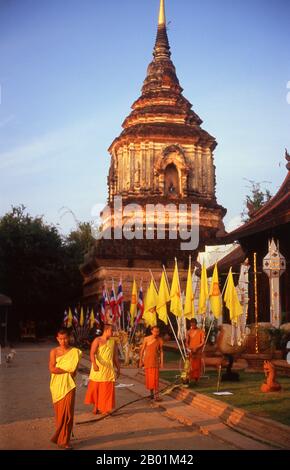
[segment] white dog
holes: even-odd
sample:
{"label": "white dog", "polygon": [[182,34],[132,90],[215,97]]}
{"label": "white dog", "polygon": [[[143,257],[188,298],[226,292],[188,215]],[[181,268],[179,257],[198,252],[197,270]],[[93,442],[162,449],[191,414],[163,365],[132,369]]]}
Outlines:
{"label": "white dog", "polygon": [[6,363],[6,367],[8,367],[8,365],[12,363],[16,354],[16,353],[15,349],[11,349],[9,353],[8,354],[7,353],[5,357]]}
{"label": "white dog", "polygon": [[85,375],[80,376],[82,377],[82,382],[80,386],[83,387],[81,386],[87,387],[89,381],[89,377]]}

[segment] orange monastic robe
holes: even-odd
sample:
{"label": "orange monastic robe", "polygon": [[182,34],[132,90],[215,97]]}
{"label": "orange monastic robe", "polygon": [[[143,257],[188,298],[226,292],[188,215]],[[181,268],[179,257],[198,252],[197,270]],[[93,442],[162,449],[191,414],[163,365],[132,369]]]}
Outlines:
{"label": "orange monastic robe", "polygon": [[75,393],[76,387],[75,382],[71,375],[71,374],[75,372],[82,354],[80,350],[76,348],[72,348],[69,352],[61,356],[56,359],[56,367],[60,368],[67,371],[67,373],[61,374],[52,374],[51,376],[50,387],[55,414],[56,424],[56,431],[51,439],[51,441],[62,447],[68,446],[73,426],[74,413]]}
{"label": "orange monastic robe", "polygon": [[115,375],[113,363],[115,340],[111,337],[106,343],[98,348],[95,356],[99,371],[95,372],[92,365],[89,379],[90,379],[85,399],[85,404],[93,404],[94,408],[93,412],[96,413],[99,411],[104,414],[111,412],[115,405],[115,389],[114,385],[115,381]]}
{"label": "orange monastic robe", "polygon": [[163,346],[163,342],[161,338],[155,338],[151,343],[147,343],[145,351],[144,361],[145,377],[146,388],[149,390],[154,390],[156,393],[159,389],[159,374],[160,360],[159,356],[160,350]]}
{"label": "orange monastic robe", "polygon": [[70,439],[73,426],[74,415],[75,393],[75,387],[61,400],[55,403],[54,402],[54,407],[56,422],[56,430],[51,440],[53,443],[57,444],[61,447],[64,447],[69,444]]}
{"label": "orange monastic robe", "polygon": [[198,329],[190,329],[188,334],[189,340],[189,348],[191,352],[190,359],[191,357],[191,373],[190,378],[196,380],[196,381],[200,378],[201,374],[202,358],[202,348],[200,348],[195,352],[191,351],[194,349],[201,345],[204,341],[205,336],[203,330],[196,328]]}

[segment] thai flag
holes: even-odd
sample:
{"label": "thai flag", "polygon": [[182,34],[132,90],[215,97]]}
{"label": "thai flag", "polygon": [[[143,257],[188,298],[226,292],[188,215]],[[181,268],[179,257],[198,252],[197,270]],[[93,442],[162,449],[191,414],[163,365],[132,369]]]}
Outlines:
{"label": "thai flag", "polygon": [[66,310],[64,311],[63,326],[66,327],[67,327],[68,317],[68,312]]}
{"label": "thai flag", "polygon": [[75,308],[73,316],[73,325],[76,329],[77,328],[79,323],[78,314],[77,308]]}
{"label": "thai flag", "polygon": [[101,316],[102,322],[106,323],[105,322],[106,320],[106,316],[105,312],[106,306],[110,305],[110,304],[106,288],[105,284],[103,287],[103,289],[101,303]]}
{"label": "thai flag", "polygon": [[115,294],[114,281],[112,281],[112,287],[110,295],[110,300],[111,314],[114,321],[116,320],[117,316],[117,309],[118,311],[116,296]]}
{"label": "thai flag", "polygon": [[141,319],[143,315],[144,311],[144,303],[143,294],[143,290],[142,286],[140,286],[138,298],[137,305],[137,314],[135,322],[135,326],[137,326]]}
{"label": "thai flag", "polygon": [[85,320],[85,326],[88,326],[90,322],[90,311],[88,305],[87,308]]}
{"label": "thai flag", "polygon": [[122,280],[120,279],[118,287],[117,296],[117,298],[118,314],[120,318],[122,313],[123,308],[123,304],[124,298],[122,287]]}
{"label": "thai flag", "polygon": [[98,310],[95,315],[95,320],[97,324],[97,326],[100,326],[101,323],[100,318],[100,314]]}

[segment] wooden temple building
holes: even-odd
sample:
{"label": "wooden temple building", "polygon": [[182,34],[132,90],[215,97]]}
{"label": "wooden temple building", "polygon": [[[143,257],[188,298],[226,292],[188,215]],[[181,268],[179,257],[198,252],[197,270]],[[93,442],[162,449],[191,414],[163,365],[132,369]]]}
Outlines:
{"label": "wooden temple building", "polygon": [[[119,228],[122,229],[131,215],[122,211],[121,217],[117,217],[114,202],[116,197],[122,197],[122,205],[138,204],[141,208],[143,239],[137,236],[131,240],[115,237],[108,239],[104,237],[97,240],[95,245],[87,255],[81,268],[84,282],[84,303],[93,304],[101,293],[104,281],[118,280],[122,274],[124,296],[129,298],[133,279],[145,281],[145,287],[150,276],[148,268],[153,270],[158,281],[164,264],[171,273],[175,256],[179,261],[181,281],[185,278],[190,253],[194,263],[199,251],[203,251],[205,245],[216,244],[216,238],[225,234],[223,221],[226,211],[216,200],[216,179],[213,153],[217,145],[216,139],[202,128],[202,120],[192,109],[192,105],[184,96],[172,60],[167,32],[164,0],[160,0],[160,6],[157,35],[153,53],[153,60],[149,65],[140,97],[133,103],[131,112],[124,122],[121,134],[114,140],[109,149],[111,160],[108,178],[108,205],[104,214],[109,209],[110,216],[104,219],[104,226],[107,231],[119,220]],[[167,219],[165,221],[166,237],[162,240],[156,238],[158,220],[154,218],[150,240],[145,237],[145,208],[148,204],[165,206],[168,204],[185,205],[184,217],[188,217],[191,204],[199,204],[199,244],[193,252],[180,250],[180,239],[169,239]]]}
{"label": "wooden temple building", "polygon": [[[247,222],[232,232],[218,238],[217,243],[224,244],[238,242],[237,248],[218,262],[218,267],[224,281],[230,266],[238,273],[242,262],[247,258],[250,265],[249,276],[249,307],[248,320],[250,324],[254,322],[254,252],[257,257],[257,283],[258,305],[258,322],[270,322],[271,305],[276,301],[271,296],[279,296],[281,313],[280,323],[290,323],[290,156],[286,150],[287,170],[285,180],[276,194],[258,210],[251,214]],[[265,259],[269,249],[269,244],[273,240],[278,249],[283,259],[283,269],[279,276],[279,262],[275,260],[277,253],[273,252],[275,266],[272,273],[277,277],[278,292],[270,283],[266,273],[267,263]],[[209,268],[208,272],[209,276],[213,268]],[[239,281],[237,274],[234,281]]]}

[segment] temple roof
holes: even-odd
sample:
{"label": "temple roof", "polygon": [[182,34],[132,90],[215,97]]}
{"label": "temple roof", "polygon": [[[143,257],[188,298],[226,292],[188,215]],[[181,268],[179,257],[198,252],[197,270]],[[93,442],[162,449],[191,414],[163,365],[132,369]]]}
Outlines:
{"label": "temple roof", "polygon": [[225,243],[230,243],[234,241],[242,239],[249,236],[290,222],[290,157],[287,151],[286,152],[285,157],[287,161],[287,175],[282,185],[276,194],[258,210],[254,212],[249,221],[230,233],[219,239],[220,242]]}
{"label": "temple roof", "polygon": [[189,138],[194,138],[199,137],[199,143],[209,145],[213,150],[217,144],[215,139],[201,128],[202,121],[198,115],[192,110],[192,105],[182,94],[183,90],[177,77],[175,67],[171,59],[170,47],[167,33],[165,9],[165,0],[160,0],[160,5],[157,34],[153,54],[153,61],[148,65],[147,74],[143,84],[141,95],[132,105],[132,112],[125,120],[122,125],[124,130],[119,137],[115,139],[110,148],[109,151],[117,144],[120,138],[131,135],[135,137],[146,136],[158,137],[169,131],[169,135],[183,136]]}
{"label": "temple roof", "polygon": [[197,129],[196,127],[175,123],[156,123],[143,123],[124,129],[120,136],[117,139],[120,140],[134,136],[134,138],[142,138],[157,137],[162,140],[164,138],[170,139],[171,137],[174,141],[178,138],[190,139],[196,143],[202,145],[208,143],[213,151],[217,144],[215,140],[212,136],[202,129]]}
{"label": "temple roof", "polygon": [[[234,271],[239,269],[241,263],[244,262],[245,258],[246,258],[246,254],[240,245],[238,245],[234,250],[229,253],[217,262],[218,271],[220,275],[227,275],[228,271],[230,267],[233,267]],[[207,272],[208,276],[212,276],[215,265],[215,263],[207,268]]]}

